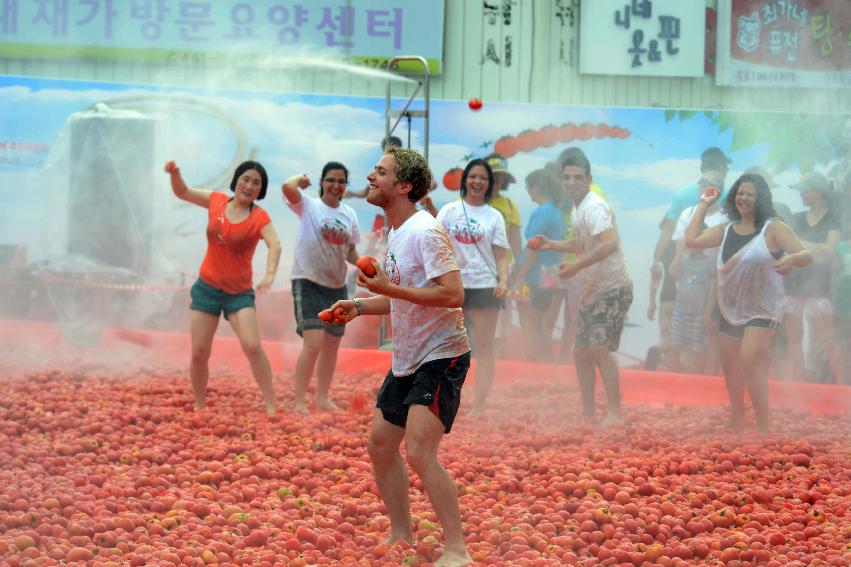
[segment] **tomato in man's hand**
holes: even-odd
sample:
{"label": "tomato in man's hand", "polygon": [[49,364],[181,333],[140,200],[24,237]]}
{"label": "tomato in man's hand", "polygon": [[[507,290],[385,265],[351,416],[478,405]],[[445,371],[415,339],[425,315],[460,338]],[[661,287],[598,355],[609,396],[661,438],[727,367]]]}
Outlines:
{"label": "tomato in man's hand", "polygon": [[368,277],[372,277],[376,275],[376,270],[372,264],[372,263],[376,261],[372,256],[364,255],[365,256],[360,256],[356,262],[356,266]]}

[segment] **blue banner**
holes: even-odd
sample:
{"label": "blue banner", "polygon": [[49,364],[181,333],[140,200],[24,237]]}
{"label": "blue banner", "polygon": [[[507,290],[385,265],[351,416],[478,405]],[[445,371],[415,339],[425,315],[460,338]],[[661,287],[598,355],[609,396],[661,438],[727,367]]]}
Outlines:
{"label": "blue banner", "polygon": [[197,63],[214,63],[235,58],[249,64],[258,56],[306,54],[335,55],[375,67],[383,67],[388,59],[397,55],[418,55],[426,58],[433,73],[439,73],[442,62],[444,1],[394,0],[333,0],[307,1],[254,0],[250,2],[231,0],[201,1],[165,0],[0,0],[0,57],[117,59]]}

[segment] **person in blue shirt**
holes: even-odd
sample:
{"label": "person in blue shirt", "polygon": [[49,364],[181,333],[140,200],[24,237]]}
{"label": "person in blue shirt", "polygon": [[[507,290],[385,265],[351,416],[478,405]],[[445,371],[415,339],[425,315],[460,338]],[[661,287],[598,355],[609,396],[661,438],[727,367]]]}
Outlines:
{"label": "person in blue shirt", "polygon": [[[658,346],[651,347],[651,351],[657,349],[663,352],[667,349],[670,331],[670,322],[676,296],[676,280],[668,275],[668,267],[674,255],[675,249],[672,238],[678,218],[685,209],[698,204],[701,193],[699,179],[692,184],[678,191],[673,200],[660,225],[660,234],[656,245],[650,270],[652,296],[647,315],[648,319],[652,321],[656,315],[656,289],[661,288],[659,295],[659,312],[660,338]],[[723,199],[725,194],[724,183],[731,161],[719,147],[709,147],[701,154],[701,178],[705,179],[721,189]],[[651,358],[650,352],[647,360]]]}
{"label": "person in blue shirt", "polygon": [[539,362],[548,362],[552,360],[552,336],[557,312],[550,308],[558,288],[557,266],[563,259],[563,253],[536,250],[534,237],[541,235],[551,240],[561,240],[564,231],[562,216],[557,204],[561,200],[563,191],[559,183],[547,169],[537,169],[526,177],[526,188],[533,202],[537,204],[525,228],[524,236],[528,246],[523,250],[518,268],[511,278],[510,287],[514,288],[523,283],[529,288],[529,302],[518,302],[518,307],[528,360]]}

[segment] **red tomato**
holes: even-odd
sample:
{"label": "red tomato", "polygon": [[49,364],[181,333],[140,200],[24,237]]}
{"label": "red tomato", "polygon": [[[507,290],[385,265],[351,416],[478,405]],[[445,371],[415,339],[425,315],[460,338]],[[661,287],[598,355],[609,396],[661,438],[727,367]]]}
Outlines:
{"label": "red tomato", "polygon": [[377,272],[372,263],[376,261],[372,256],[363,255],[359,257],[356,263],[356,265],[367,277],[371,277],[375,276]]}
{"label": "red tomato", "polygon": [[347,310],[342,307],[338,307],[333,310],[333,321],[338,324],[345,324],[347,321]]}

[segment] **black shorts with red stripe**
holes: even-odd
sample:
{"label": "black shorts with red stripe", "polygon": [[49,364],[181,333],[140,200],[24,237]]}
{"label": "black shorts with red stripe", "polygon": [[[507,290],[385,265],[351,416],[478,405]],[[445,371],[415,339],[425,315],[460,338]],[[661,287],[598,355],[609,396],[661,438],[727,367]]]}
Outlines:
{"label": "black shorts with red stripe", "polygon": [[381,410],[385,420],[394,425],[404,428],[407,421],[409,406],[414,405],[423,405],[428,407],[444,426],[445,433],[449,433],[460,406],[462,389],[470,363],[470,352],[457,357],[432,360],[423,364],[411,375],[396,378],[390,370],[377,396],[376,408]]}

